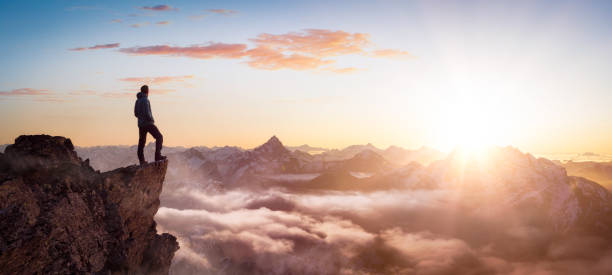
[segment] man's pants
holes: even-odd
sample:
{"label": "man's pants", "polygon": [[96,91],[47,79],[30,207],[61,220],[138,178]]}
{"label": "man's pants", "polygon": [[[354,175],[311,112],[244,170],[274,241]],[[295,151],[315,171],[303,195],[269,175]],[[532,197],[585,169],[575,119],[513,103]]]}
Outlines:
{"label": "man's pants", "polygon": [[149,124],[141,127],[139,127],[139,138],[137,155],[141,163],[145,161],[143,150],[146,142],[147,133],[150,133],[156,140],[156,147],[155,156],[157,157],[161,155],[162,144],[163,142],[163,137],[157,127],[153,124]]}

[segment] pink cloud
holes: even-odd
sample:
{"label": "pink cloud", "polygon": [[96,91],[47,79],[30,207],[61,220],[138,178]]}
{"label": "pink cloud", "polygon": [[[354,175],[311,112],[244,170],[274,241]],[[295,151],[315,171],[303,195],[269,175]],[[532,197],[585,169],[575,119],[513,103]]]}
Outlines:
{"label": "pink cloud", "polygon": [[112,48],[116,48],[120,46],[120,43],[113,43],[109,44],[102,44],[89,47],[81,47],[70,49],[68,50],[73,51],[79,51],[90,50],[105,49]]}
{"label": "pink cloud", "polygon": [[138,23],[130,25],[130,27],[135,28],[137,28],[147,26],[149,25],[149,22],[144,22],[142,23]]}
{"label": "pink cloud", "polygon": [[100,96],[108,98],[120,98],[135,97],[136,95],[136,93],[132,92],[108,92],[100,94]]}
{"label": "pink cloud", "polygon": [[408,52],[406,51],[397,50],[391,49],[384,49],[380,50],[377,50],[373,51],[370,55],[374,57],[391,58],[403,57],[406,58],[413,58],[414,56]]}
{"label": "pink cloud", "polygon": [[160,21],[155,24],[159,25],[166,25],[170,24],[170,21]]}
{"label": "pink cloud", "polygon": [[245,44],[210,43],[206,45],[198,45],[182,47],[178,46],[160,45],[126,48],[119,51],[134,55],[154,55],[179,56],[202,59],[219,58],[247,59],[243,62],[254,68],[269,70],[289,69],[296,70],[318,70],[337,73],[352,73],[361,70],[353,67],[339,68],[331,65],[337,61],[332,58],[339,56],[353,54],[358,54],[363,56],[382,57],[412,56],[404,51],[388,49],[375,51],[369,54],[366,49],[370,44],[370,35],[363,33],[353,33],[320,29],[308,29],[301,32],[291,32],[283,34],[272,34],[264,33],[248,40],[255,44],[250,48]]}
{"label": "pink cloud", "polygon": [[119,51],[134,55],[157,55],[178,56],[182,56],[201,59],[208,59],[216,57],[233,58],[239,58],[245,55],[244,51],[248,47],[244,44],[211,43],[207,45],[197,45],[185,47],[177,47],[164,45],[160,45],[144,47],[135,47],[122,49]]}
{"label": "pink cloud", "polygon": [[82,90],[80,91],[74,91],[69,93],[69,95],[83,96],[96,95],[97,93],[95,91],[91,90]]}
{"label": "pink cloud", "polygon": [[327,70],[335,73],[346,74],[348,74],[358,72],[363,70],[363,69],[352,67],[339,68],[335,68],[331,67],[333,68],[328,68]]}
{"label": "pink cloud", "polygon": [[331,60],[323,60],[317,57],[310,56],[296,53],[287,55],[280,51],[266,47],[259,47],[246,51],[250,59],[247,63],[250,66],[256,68],[270,70],[275,70],[289,68],[287,69],[302,70],[315,69],[335,62]]}
{"label": "pink cloud", "polygon": [[149,77],[131,77],[119,79],[122,81],[129,82],[147,83],[154,84],[160,84],[174,82],[184,82],[185,80],[194,78],[194,76],[192,75],[186,75],[184,76],[171,76]]}
{"label": "pink cloud", "polygon": [[347,54],[358,53],[363,52],[363,48],[369,44],[369,35],[361,33],[350,33],[342,31],[334,31],[318,29],[309,29],[304,32],[291,32],[286,34],[276,35],[264,33],[251,40],[259,46],[263,46],[275,49],[281,51],[289,51],[310,54],[319,57],[333,56]]}
{"label": "pink cloud", "polygon": [[47,90],[41,89],[21,88],[19,89],[14,89],[10,91],[0,91],[0,96],[31,96],[46,95],[50,95],[51,93]]}
{"label": "pink cloud", "polygon": [[144,6],[139,9],[141,9],[145,10],[160,11],[166,11],[179,10],[176,8],[174,8],[168,5],[156,5],[154,6]]}
{"label": "pink cloud", "polygon": [[223,15],[229,15],[237,13],[238,12],[234,10],[222,9],[209,9],[206,11],[213,13]]}

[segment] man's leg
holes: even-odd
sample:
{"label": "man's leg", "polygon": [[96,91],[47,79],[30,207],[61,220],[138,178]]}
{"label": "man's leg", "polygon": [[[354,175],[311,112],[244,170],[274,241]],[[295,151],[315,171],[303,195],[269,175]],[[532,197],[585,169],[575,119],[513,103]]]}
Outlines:
{"label": "man's leg", "polygon": [[146,141],[147,130],[145,125],[145,127],[139,127],[139,137],[137,153],[140,164],[146,163],[145,162],[145,160],[143,151]]}
{"label": "man's leg", "polygon": [[155,160],[157,161],[163,159],[161,155],[161,153],[163,142],[163,136],[155,125],[148,125],[148,132],[156,139],[156,143]]}

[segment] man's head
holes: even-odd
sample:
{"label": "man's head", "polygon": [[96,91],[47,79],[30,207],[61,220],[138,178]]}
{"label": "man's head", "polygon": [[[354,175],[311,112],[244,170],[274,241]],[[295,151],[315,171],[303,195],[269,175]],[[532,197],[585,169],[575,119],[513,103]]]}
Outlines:
{"label": "man's head", "polygon": [[141,85],[140,91],[143,93],[148,95],[149,91],[149,89],[147,85],[143,85],[142,87]]}

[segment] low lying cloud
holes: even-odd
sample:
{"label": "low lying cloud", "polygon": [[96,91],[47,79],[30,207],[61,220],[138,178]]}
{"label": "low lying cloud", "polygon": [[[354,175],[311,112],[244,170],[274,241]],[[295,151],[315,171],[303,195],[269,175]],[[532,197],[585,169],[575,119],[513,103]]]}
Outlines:
{"label": "low lying cloud", "polygon": [[450,190],[391,190],[368,193],[354,192],[337,192],[297,193],[288,188],[261,190],[237,189],[224,191],[209,187],[199,182],[166,182],[161,199],[162,206],[155,217],[161,231],[169,232],[178,237],[181,247],[174,260],[171,272],[179,274],[459,274],[609,274],[612,270],[612,238],[579,233],[561,234],[553,231],[540,221],[547,219],[538,212],[507,211],[503,217],[480,215],[478,202],[472,202],[469,195]]}
{"label": "low lying cloud", "polygon": [[318,70],[339,73],[352,73],[360,70],[359,68],[349,67],[337,67],[335,57],[354,54],[371,57],[390,57],[412,56],[404,51],[388,49],[370,52],[366,49],[370,46],[370,35],[362,33],[351,33],[343,31],[335,31],[320,29],[307,29],[301,32],[291,32],[279,35],[264,33],[248,40],[255,45],[251,48],[245,44],[231,44],[210,42],[204,45],[180,46],[159,45],[140,47],[122,48],[121,52],[134,55],[147,55],[180,56],[201,59],[221,58],[240,59],[245,59],[245,63],[254,68],[269,70],[289,69],[296,70]]}
{"label": "low lying cloud", "polygon": [[108,44],[102,44],[96,45],[89,47],[81,47],[70,49],[68,50],[73,51],[77,51],[94,50],[103,49],[116,48],[120,46],[120,43],[112,43]]}
{"label": "low lying cloud", "polygon": [[168,5],[162,4],[158,5],[152,6],[144,6],[139,9],[145,10],[158,11],[174,11],[179,9],[175,8],[174,8]]}

